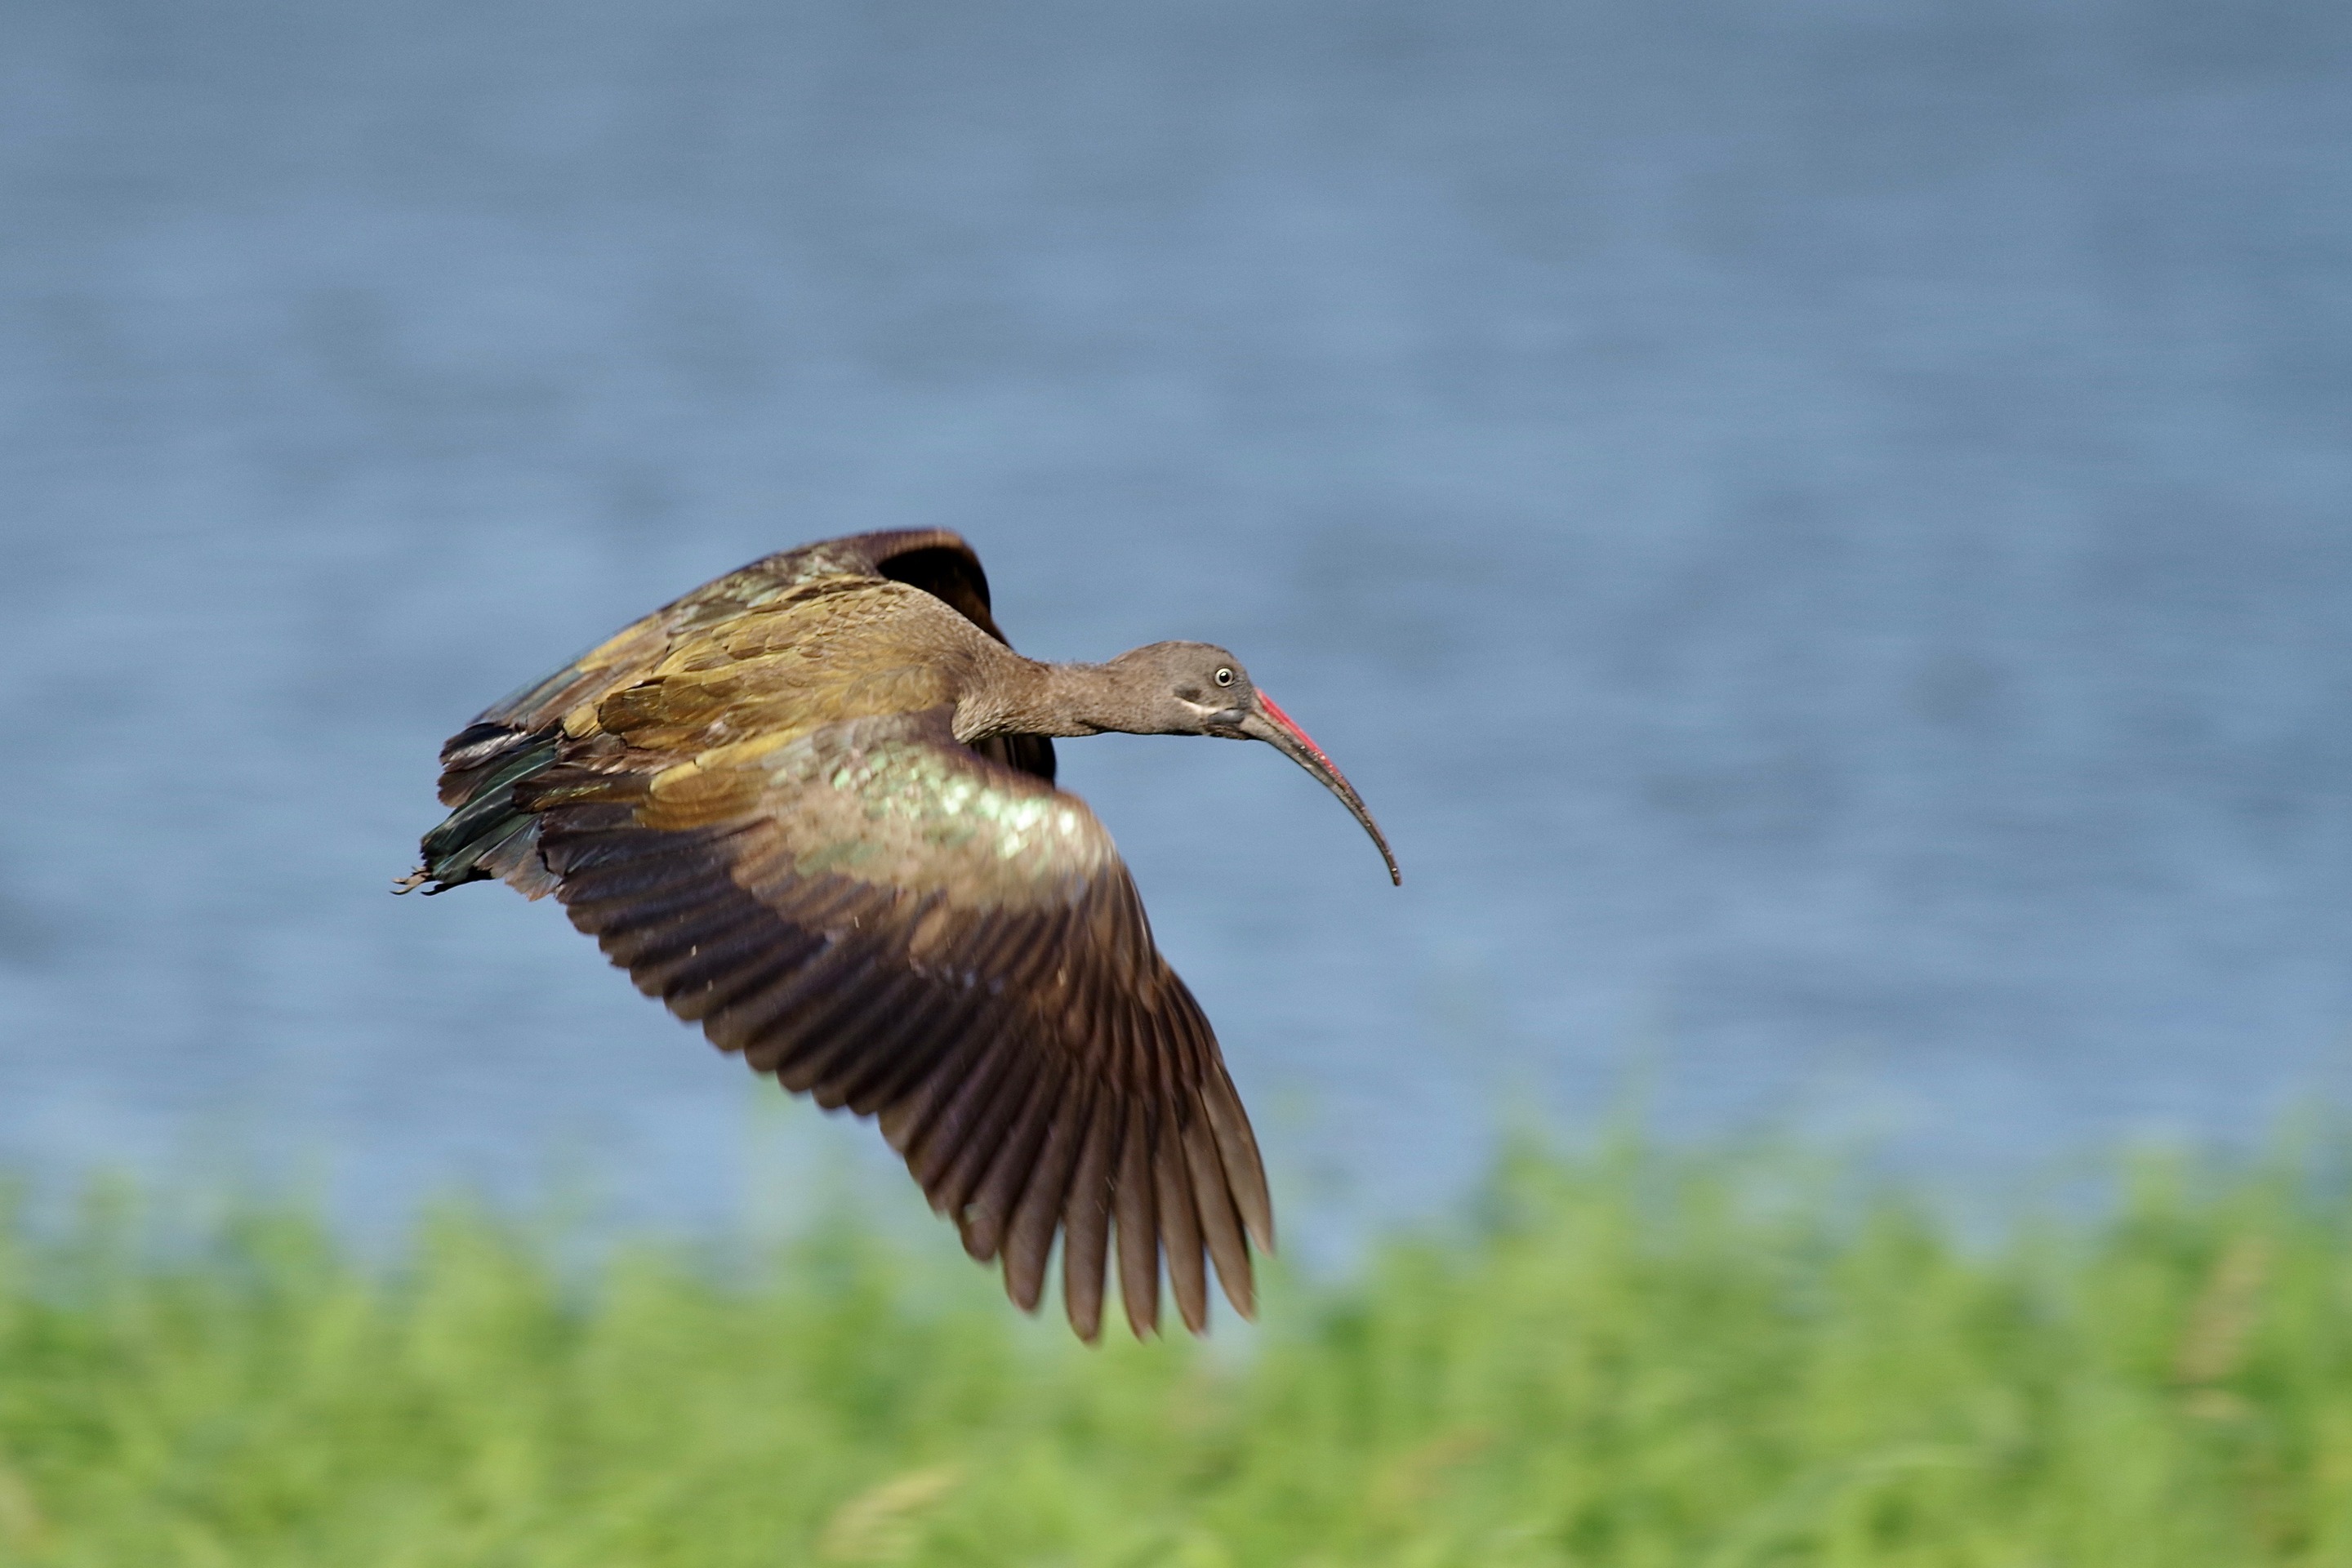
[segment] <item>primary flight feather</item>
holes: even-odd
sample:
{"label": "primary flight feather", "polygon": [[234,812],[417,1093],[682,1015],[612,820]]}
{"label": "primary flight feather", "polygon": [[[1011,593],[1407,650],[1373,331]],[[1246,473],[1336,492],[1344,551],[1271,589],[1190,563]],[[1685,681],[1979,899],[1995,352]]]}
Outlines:
{"label": "primary flight feather", "polygon": [[1344,801],[1397,870],[1372,817],[1336,767],[1221,647],[1155,643],[1100,665],[1044,665],[1014,654],[992,619],[984,573],[968,544],[947,531],[910,531],[833,540],[766,557],[688,594],[486,711],[444,746],[439,796],[451,814],[423,839],[423,865],[399,890],[501,878],[534,899],[551,893],[637,986],[788,1089],[873,1118],[975,1259],[1001,1259],[1008,1295],[1026,1310],[1038,1304],[1057,1234],[1068,1321],[1088,1341],[1099,1335],[1107,1265],[1115,1253],[1125,1316],[1139,1337],[1157,1329],[1162,1266],[1183,1321],[1203,1330],[1211,1267],[1236,1311],[1252,1314],[1251,1247],[1272,1248],[1273,1215],[1255,1140],[1201,1007],[1157,951],[1136,889],[1105,828],[1079,798],[1055,788],[1052,739],[1115,731],[1266,740]]}

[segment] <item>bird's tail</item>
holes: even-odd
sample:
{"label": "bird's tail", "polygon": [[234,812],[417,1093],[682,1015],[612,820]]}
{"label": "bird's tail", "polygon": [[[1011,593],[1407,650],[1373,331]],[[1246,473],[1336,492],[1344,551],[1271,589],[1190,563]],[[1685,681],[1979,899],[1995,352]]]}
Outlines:
{"label": "bird's tail", "polygon": [[538,818],[515,802],[517,787],[554,764],[562,731],[555,725],[535,732],[522,732],[495,725],[478,724],[455,737],[445,750],[445,797],[456,809],[421,840],[423,865],[394,887],[403,893],[430,882],[428,895],[478,879],[503,879],[534,900],[553,890],[557,883],[538,855]]}

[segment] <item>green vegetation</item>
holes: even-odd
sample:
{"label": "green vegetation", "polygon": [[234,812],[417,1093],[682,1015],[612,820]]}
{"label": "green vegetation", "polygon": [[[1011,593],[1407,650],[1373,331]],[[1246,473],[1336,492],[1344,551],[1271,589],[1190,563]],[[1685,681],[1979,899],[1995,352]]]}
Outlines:
{"label": "green vegetation", "polygon": [[571,1277],[515,1229],[457,1211],[431,1218],[396,1267],[365,1267],[304,1219],[251,1215],[163,1260],[100,1206],[59,1237],[9,1225],[0,1255],[0,1563],[415,1565],[1160,1564],[2097,1565],[2352,1563],[2352,1198],[2321,1160],[2282,1158],[2257,1171],[2158,1162],[2137,1166],[2099,1216],[1960,1242],[1921,1205],[1799,1175],[1782,1160],[1672,1156],[1620,1148],[1578,1157],[1513,1156],[1449,1238],[1396,1241],[1343,1282],[1271,1281],[1265,1326],[1217,1342],[1075,1347],[1056,1327],[1019,1319],[978,1270],[842,1215],[751,1269],[646,1246]]}

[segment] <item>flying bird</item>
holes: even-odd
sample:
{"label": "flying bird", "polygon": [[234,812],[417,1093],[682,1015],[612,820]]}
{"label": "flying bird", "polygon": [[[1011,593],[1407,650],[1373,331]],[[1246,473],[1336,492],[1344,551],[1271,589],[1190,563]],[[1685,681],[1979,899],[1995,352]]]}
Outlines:
{"label": "flying bird", "polygon": [[1114,731],[1262,740],[1284,752],[1341,799],[1399,874],[1376,822],[1339,770],[1223,648],[1195,642],[1152,643],[1100,664],[1051,664],[1019,657],[996,625],[978,556],[952,531],[904,530],[828,541],[771,555],[690,592],[487,710],[444,746],[438,795],[451,814],[422,839],[423,864],[397,890],[501,879],[534,900],[551,893],[643,991],[788,1089],[872,1118],[975,1260],[1001,1259],[1008,1296],[1035,1310],[1058,1234],[1067,1319],[1091,1342],[1100,1332],[1107,1264],[1115,1250],[1124,1313],[1139,1338],[1158,1329],[1161,1264],[1186,1326],[1205,1331],[1208,1267],[1239,1314],[1253,1314],[1252,1247],[1272,1249],[1273,1214],[1256,1142],[1202,1008],[1156,949],[1137,890],[1107,831],[1080,798],[1055,787],[1054,739]]}

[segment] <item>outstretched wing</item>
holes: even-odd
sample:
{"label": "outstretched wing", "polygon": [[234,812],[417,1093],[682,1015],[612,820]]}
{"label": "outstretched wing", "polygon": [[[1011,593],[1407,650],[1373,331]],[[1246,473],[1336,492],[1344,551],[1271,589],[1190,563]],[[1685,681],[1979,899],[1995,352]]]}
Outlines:
{"label": "outstretched wing", "polygon": [[[534,900],[552,889],[552,882],[535,852],[536,828],[530,817],[511,805],[515,786],[554,763],[567,718],[593,712],[594,704],[651,671],[679,639],[763,608],[817,577],[866,577],[900,581],[945,601],[997,642],[1010,644],[993,620],[986,576],[971,545],[949,530],[878,531],[814,543],[768,556],[703,585],[651,613],[556,671],[495,703],[443,746],[439,796],[452,814],[425,839],[425,875],[438,883],[434,891],[490,877],[504,878]],[[997,762],[1051,782],[1056,769],[1051,741],[1043,736],[1005,736],[981,742],[982,752]]]}
{"label": "outstretched wing", "polygon": [[520,804],[540,815],[541,857],[571,916],[643,990],[792,1089],[878,1120],[935,1207],[955,1219],[974,1258],[1002,1258],[1008,1295],[1025,1310],[1038,1302],[1055,1236],[1062,1235],[1066,1310],[1082,1337],[1098,1334],[1107,1260],[1114,1234],[1126,1314],[1138,1335],[1157,1327],[1161,1258],[1187,1325],[1206,1323],[1205,1254],[1238,1311],[1253,1310],[1249,1238],[1271,1246],[1271,1210],[1255,1139],[1202,1009],[1156,950],[1137,891],[1108,834],[1083,802],[956,742],[945,709],[832,723],[729,768],[637,763],[620,749],[552,768],[522,786]]}

